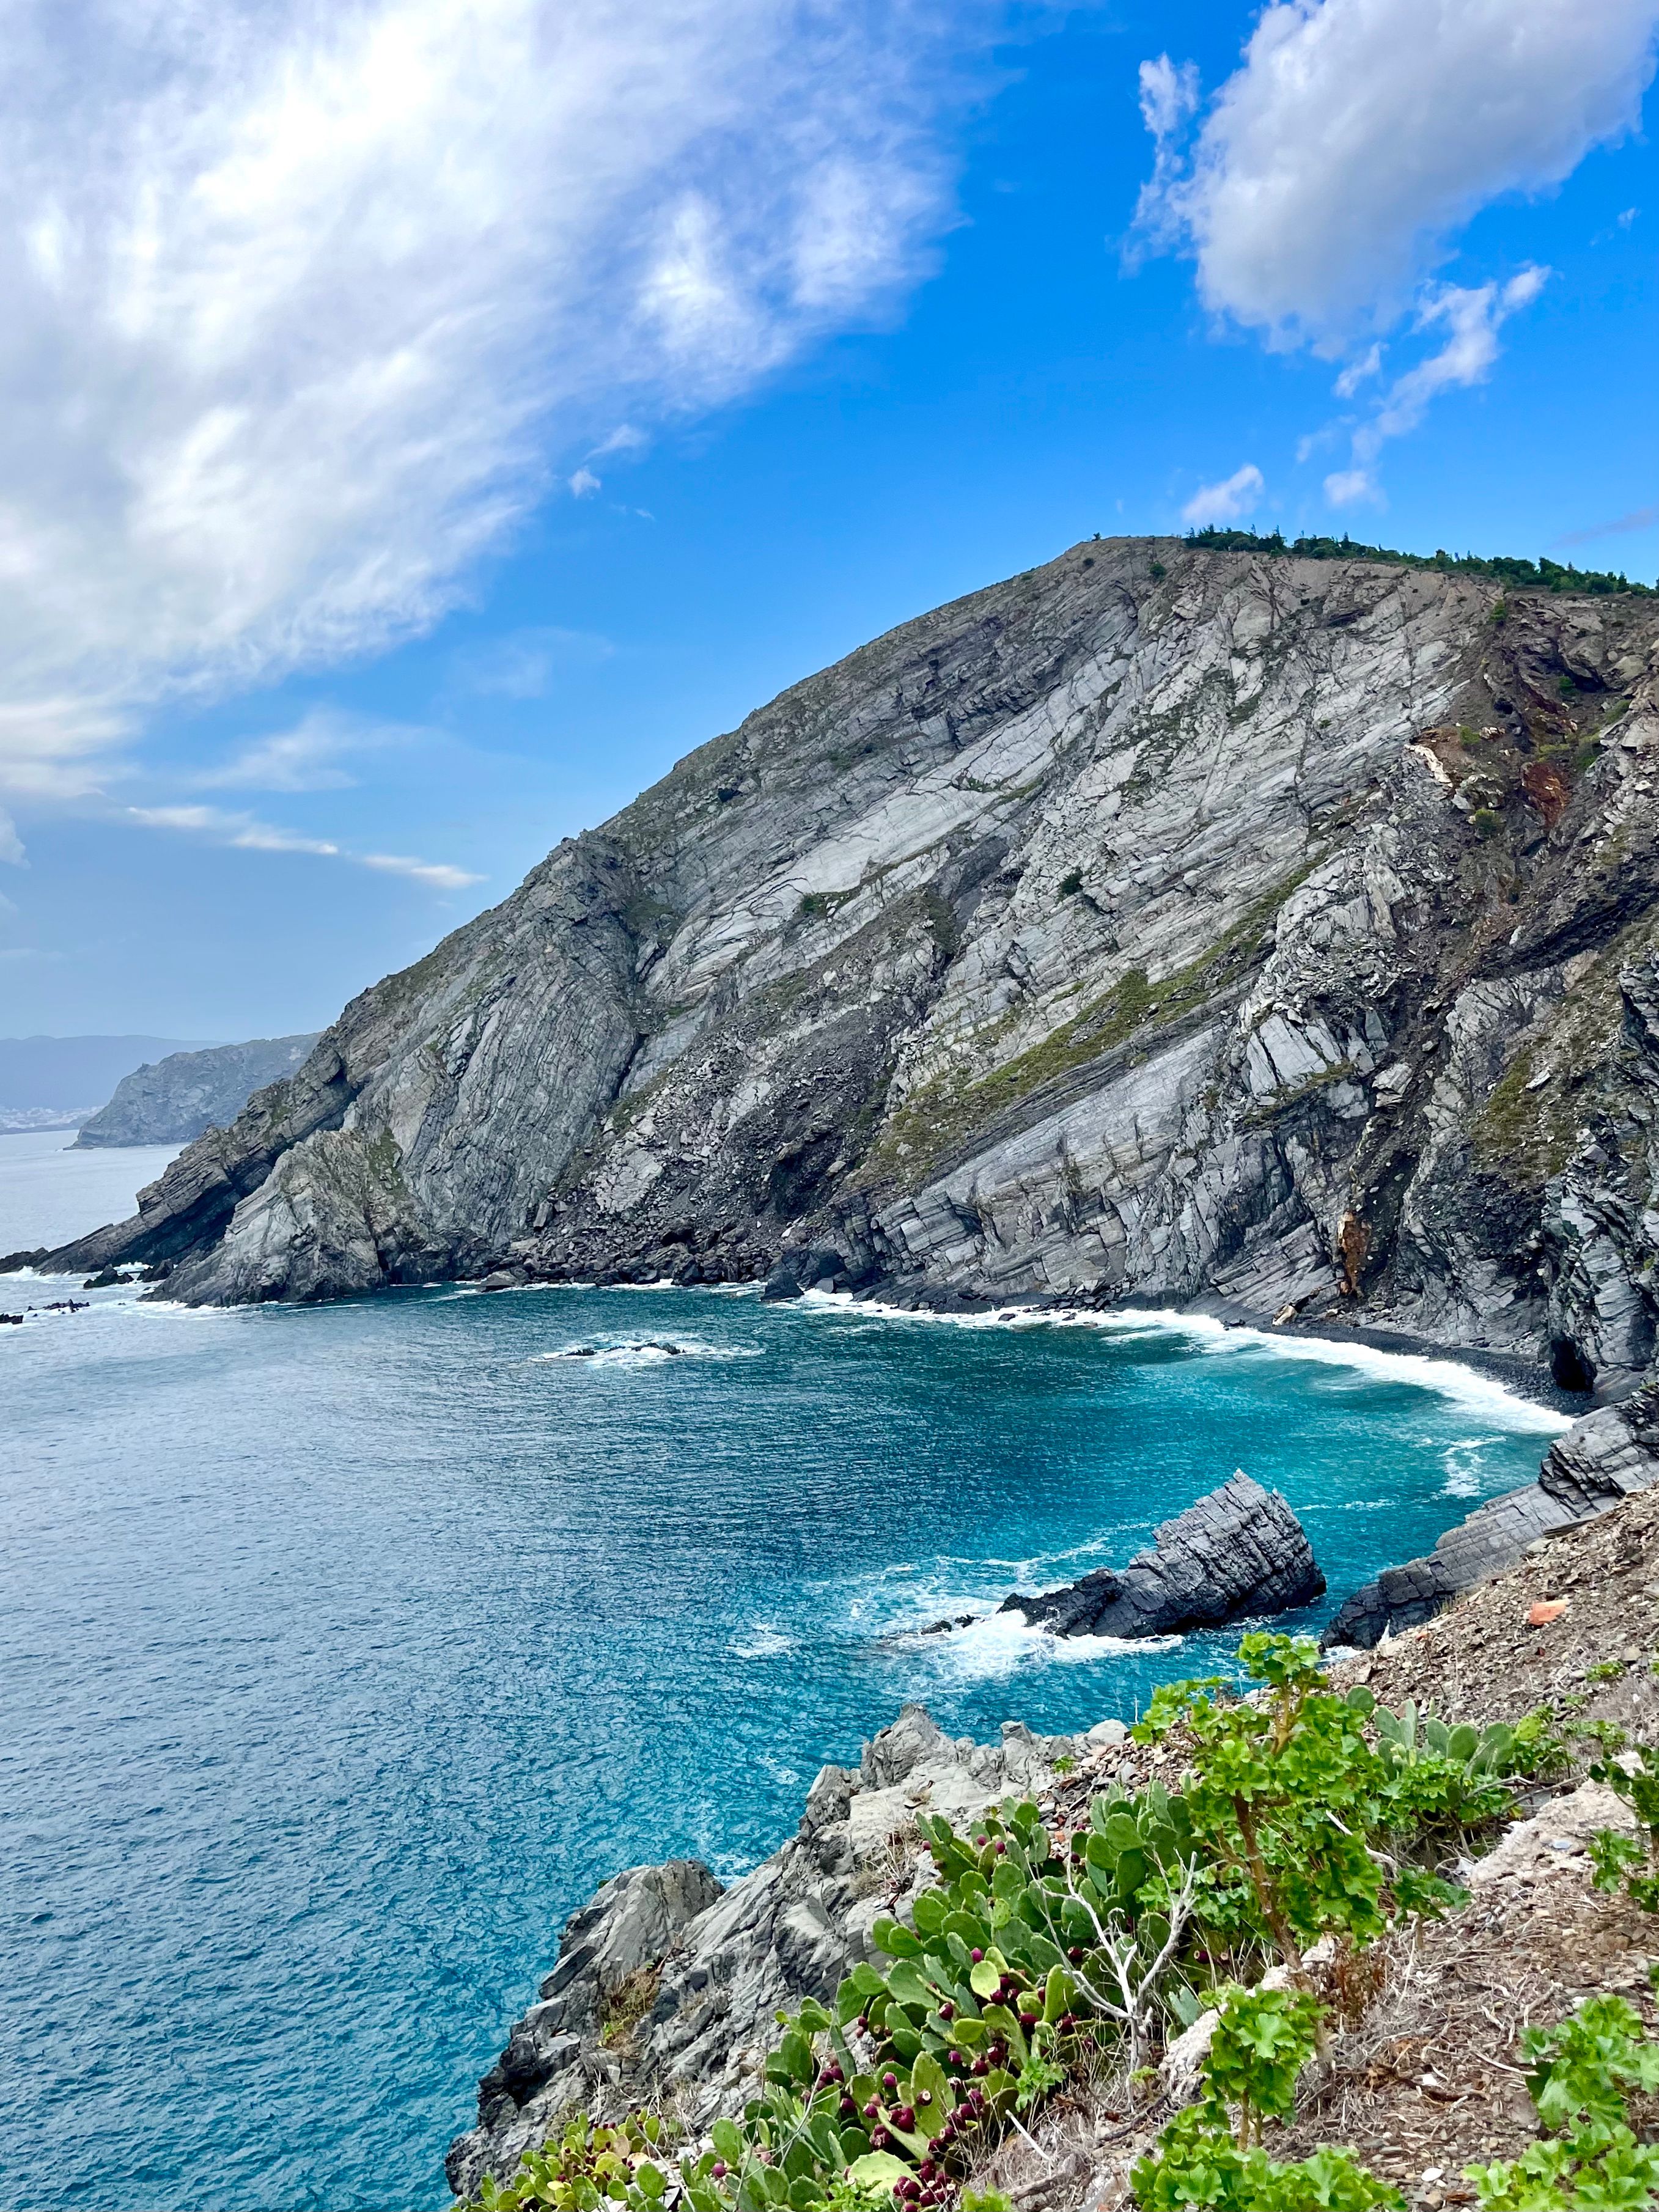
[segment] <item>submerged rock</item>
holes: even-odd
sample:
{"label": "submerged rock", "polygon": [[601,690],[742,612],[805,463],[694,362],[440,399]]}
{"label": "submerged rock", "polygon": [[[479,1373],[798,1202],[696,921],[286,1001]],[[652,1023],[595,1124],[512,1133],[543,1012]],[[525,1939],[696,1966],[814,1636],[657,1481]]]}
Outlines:
{"label": "submerged rock", "polygon": [[1242,1472],[1157,1529],[1154,1542],[1121,1571],[1097,1570],[1072,1585],[1032,1596],[1014,1594],[1000,1607],[1061,1636],[1088,1634],[1133,1639],[1214,1626],[1243,1615],[1275,1613],[1310,1603],[1327,1589],[1306,1534],[1282,1494],[1267,1491]]}
{"label": "submerged rock", "polygon": [[1531,1545],[1608,1510],[1623,1498],[1659,1484],[1659,1388],[1650,1386],[1618,1404],[1599,1409],[1577,1422],[1549,1447],[1537,1481],[1490,1500],[1440,1537],[1431,1553],[1389,1569],[1346,1600],[1324,1632],[1324,1645],[1373,1648],[1385,1633],[1397,1633],[1429,1620],[1458,1594],[1513,1566]]}

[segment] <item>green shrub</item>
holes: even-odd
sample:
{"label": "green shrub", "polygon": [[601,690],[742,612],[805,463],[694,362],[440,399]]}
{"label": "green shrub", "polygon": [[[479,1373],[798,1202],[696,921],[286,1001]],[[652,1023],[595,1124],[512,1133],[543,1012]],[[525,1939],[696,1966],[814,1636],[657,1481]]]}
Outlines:
{"label": "green shrub", "polygon": [[1603,1731],[1606,1756],[1591,1765],[1592,1778],[1611,1789],[1630,1806],[1641,1826],[1640,1843],[1613,1830],[1600,1830],[1589,1844],[1596,1887],[1611,1892],[1623,1886],[1632,1900],[1646,1911],[1659,1911],[1659,1751],[1650,1746],[1638,1746],[1632,1768],[1621,1763],[1618,1754],[1624,1748],[1624,1734],[1608,1723],[1590,1723],[1580,1732]]}
{"label": "green shrub", "polygon": [[1367,1741],[1364,1727],[1377,1709],[1368,1690],[1338,1696],[1327,1684],[1312,1639],[1254,1634],[1242,1638],[1239,1655],[1249,1674],[1271,1693],[1260,1704],[1232,1699],[1218,1680],[1170,1685],[1156,1692],[1136,1739],[1151,1743],[1180,1725],[1191,1739],[1193,1771],[1183,1800],[1201,1863],[1195,1911],[1206,1930],[1230,1947],[1245,1936],[1266,1937],[1299,1978],[1304,1947],[1328,1931],[1365,1943],[1383,1931],[1394,1913],[1438,1914],[1462,1895],[1449,1884],[1396,1856],[1388,1866],[1374,1845],[1378,1836],[1419,1824],[1426,1812],[1442,1819],[1466,1784],[1466,1767],[1443,1757],[1407,1761]]}
{"label": "green shrub", "polygon": [[1475,809],[1469,817],[1471,827],[1478,836],[1485,842],[1498,835],[1502,826],[1500,815],[1492,808],[1481,807]]}
{"label": "green shrub", "polygon": [[1060,881],[1059,892],[1061,897],[1075,896],[1082,891],[1084,880],[1080,871],[1074,869],[1068,872]]}
{"label": "green shrub", "polygon": [[1638,2142],[1628,2124],[1627,2093],[1659,2090],[1659,2049],[1647,2040],[1634,2008],[1615,1995],[1588,1998],[1568,2020],[1549,2029],[1529,2029],[1522,2039],[1522,2054],[1531,2062],[1528,2086],[1547,2137],[1529,2146],[1517,2159],[1466,2168],[1481,2204],[1494,2212],[1574,2212],[1574,2208],[1638,2208],[1651,2205],[1659,2195],[1659,2148]]}
{"label": "green shrub", "polygon": [[[1134,2196],[1145,2212],[1184,2212],[1188,2206],[1222,2212],[1367,2212],[1375,2206],[1403,2207],[1404,2199],[1341,2150],[1323,2146],[1302,2162],[1275,2162],[1260,2146],[1261,2118],[1288,2118],[1293,2114],[1297,2077],[1315,2046],[1319,2007],[1306,1992],[1227,1990],[1204,2069],[1204,2094],[1163,2129],[1155,2152],[1138,2161],[1131,2176]],[[1240,2113],[1237,2136],[1229,2130],[1229,2107]]]}
{"label": "green shrub", "polygon": [[[1409,1856],[1426,1838],[1492,1818],[1508,1805],[1500,1778],[1547,1755],[1542,1714],[1509,1729],[1454,1729],[1409,1705],[1389,1714],[1364,1689],[1333,1692],[1311,1640],[1256,1634],[1242,1639],[1240,1662],[1263,1696],[1247,1702],[1217,1678],[1161,1688],[1135,1737],[1146,1743],[1180,1728],[1190,1774],[1182,1790],[1110,1789],[1092,1797],[1083,1826],[1050,1835],[1033,1802],[1006,1800],[963,1835],[937,1814],[916,1817],[939,1879],[915,1898],[912,1927],[879,1918],[872,1933],[887,1966],[860,1961],[843,1980],[832,2010],[812,2000],[780,2023],[758,2094],[713,2127],[709,2148],[678,2153],[678,2186],[687,2212],[888,2212],[946,2203],[1007,2124],[1036,2108],[1096,2052],[1109,2048],[1133,2078],[1166,2017],[1189,2023],[1221,1960],[1253,1961],[1267,1941],[1300,1978],[1302,1946],[1329,1929],[1364,1944],[1399,1916],[1438,1912],[1461,1894]],[[1182,2114],[1147,2170],[1148,2204],[1292,2212],[1317,2204],[1358,2212],[1397,2200],[1339,2152],[1278,2167],[1260,2149],[1261,2118],[1285,2115],[1320,2016],[1308,1992],[1233,1988],[1212,2047],[1209,2122]],[[658,2212],[672,2136],[659,2119],[637,2117],[613,2129],[578,2118],[501,2186],[486,2181],[470,2211]],[[1214,2118],[1231,2103],[1241,2114],[1237,2143]]]}

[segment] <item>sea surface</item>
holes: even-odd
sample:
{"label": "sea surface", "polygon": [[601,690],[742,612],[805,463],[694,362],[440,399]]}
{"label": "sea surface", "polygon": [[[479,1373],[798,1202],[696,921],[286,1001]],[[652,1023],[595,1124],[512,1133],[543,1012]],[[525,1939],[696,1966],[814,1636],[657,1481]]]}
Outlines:
{"label": "sea surface", "polygon": [[314,1310],[191,1312],[106,1291],[76,1314],[40,1310],[78,1285],[0,1278],[0,1308],[37,1310],[0,1337],[0,2203],[183,2212],[442,2206],[445,2142],[472,2118],[475,2084],[553,1960],[563,1916],[622,1866],[690,1852],[735,1875],[793,1830],[811,1778],[919,1696],[951,1731],[992,1737],[1006,1717],[1055,1731],[1136,1712],[1156,1680],[1224,1662],[1234,1638],[1130,1647],[1053,1641],[1007,1620],[921,1640],[927,1622],[1127,1557],[1157,1523],[1240,1467],[1285,1492],[1304,1520],[1337,1599],[1382,1564],[1422,1549],[1477,1498],[1530,1478],[1559,1418],[1456,1366],[1258,1336],[1165,1316],[962,1322],[886,1315],[827,1297],[769,1309],[750,1293],[670,1291],[410,1291]]}
{"label": "sea surface", "polygon": [[106,1224],[129,1218],[136,1209],[137,1192],[156,1178],[181,1147],[173,1145],[73,1150],[77,1132],[71,1128],[0,1135],[0,1254],[58,1246]]}

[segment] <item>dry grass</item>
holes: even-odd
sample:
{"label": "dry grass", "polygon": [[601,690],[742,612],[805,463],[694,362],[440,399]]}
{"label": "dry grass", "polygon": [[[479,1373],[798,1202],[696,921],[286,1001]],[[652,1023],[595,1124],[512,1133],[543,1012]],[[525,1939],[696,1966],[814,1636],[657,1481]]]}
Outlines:
{"label": "dry grass", "polygon": [[641,1966],[629,1974],[605,1997],[600,2039],[604,2047],[623,2056],[632,2050],[638,2027],[655,2003],[661,1987],[662,1973],[659,1966]]}

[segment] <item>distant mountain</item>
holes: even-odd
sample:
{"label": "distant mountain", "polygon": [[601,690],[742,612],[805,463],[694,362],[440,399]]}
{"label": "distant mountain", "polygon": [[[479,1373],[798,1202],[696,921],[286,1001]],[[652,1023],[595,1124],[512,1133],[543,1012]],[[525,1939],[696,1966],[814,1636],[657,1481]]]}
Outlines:
{"label": "distant mountain", "polygon": [[82,1122],[75,1149],[191,1142],[209,1128],[226,1127],[236,1118],[254,1092],[295,1073],[316,1042],[316,1032],[175,1053],[124,1076],[108,1103]]}
{"label": "distant mountain", "polygon": [[173,1039],[142,1035],[0,1038],[0,1134],[35,1128],[76,1127],[100,1099],[106,1098],[121,1079],[145,1061],[199,1048],[204,1041]]}

